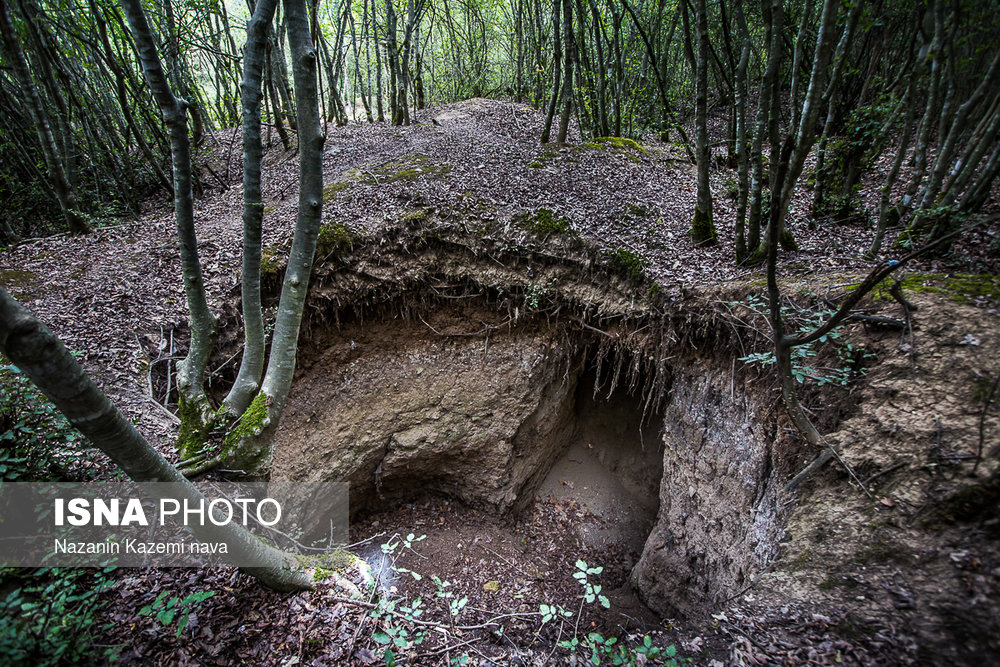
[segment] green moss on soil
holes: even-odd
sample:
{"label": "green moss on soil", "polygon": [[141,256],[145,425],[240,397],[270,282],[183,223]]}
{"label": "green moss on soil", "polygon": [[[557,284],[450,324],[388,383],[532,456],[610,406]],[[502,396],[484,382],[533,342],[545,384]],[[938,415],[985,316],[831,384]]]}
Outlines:
{"label": "green moss on soil", "polygon": [[633,251],[621,248],[608,251],[609,264],[616,270],[638,283],[642,281],[644,277],[644,271],[648,266],[648,262]]}
{"label": "green moss on soil", "polygon": [[540,208],[532,213],[525,213],[515,218],[516,225],[526,231],[541,236],[552,234],[572,233],[570,222],[568,218],[556,215],[552,210],[545,208]]}
{"label": "green moss on soil", "polygon": [[[957,274],[951,275],[939,273],[913,273],[899,278],[903,295],[927,293],[941,294],[947,296],[956,303],[968,304],[979,298],[1000,300],[1000,276],[988,274]],[[872,295],[874,300],[893,300],[889,290],[898,278],[891,275],[874,288]]]}
{"label": "green moss on soil", "polygon": [[350,251],[353,247],[354,235],[344,224],[338,221],[331,220],[321,225],[318,235],[316,254],[318,258],[328,258],[332,255]]}
{"label": "green moss on soil", "polygon": [[323,199],[324,203],[330,202],[336,195],[336,194],[345,190],[351,185],[347,182],[337,182],[324,187],[323,192]]}
{"label": "green moss on soil", "polygon": [[452,168],[449,164],[434,164],[430,156],[422,154],[410,154],[397,161],[387,163],[368,169],[359,170],[361,179],[368,183],[376,184],[393,183],[398,181],[413,182],[426,178],[439,179],[448,174]]}
{"label": "green moss on soil", "polygon": [[640,154],[647,154],[647,149],[638,142],[632,139],[623,137],[597,137],[585,143],[588,148],[601,148],[608,147],[624,151],[633,151]]}
{"label": "green moss on soil", "polygon": [[429,215],[426,211],[420,210],[414,210],[403,214],[400,218],[400,223],[405,226],[410,226],[417,227],[426,223],[429,219]]}
{"label": "green moss on soil", "polygon": [[269,246],[262,249],[261,257],[260,270],[262,279],[274,279],[278,278],[283,267],[281,259],[284,255],[283,249],[278,246]]}
{"label": "green moss on soil", "polygon": [[650,215],[650,209],[646,206],[630,203],[626,205],[628,214],[632,216],[644,218]]}

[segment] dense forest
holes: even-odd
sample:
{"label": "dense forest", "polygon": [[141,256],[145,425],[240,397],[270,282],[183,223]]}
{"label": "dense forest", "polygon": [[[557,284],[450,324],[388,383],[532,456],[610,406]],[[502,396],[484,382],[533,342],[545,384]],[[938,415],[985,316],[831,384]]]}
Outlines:
{"label": "dense forest", "polygon": [[[224,542],[240,568],[27,567],[5,561],[0,592],[0,653],[16,664],[125,662],[295,664],[779,664],[973,662],[997,649],[1000,567],[996,506],[1000,483],[997,437],[1000,237],[1000,3],[993,0],[384,0],[149,0],[0,0],[0,392],[2,483],[115,480],[170,483],[186,502],[205,499],[205,480],[349,481],[353,545],[335,565],[299,560],[238,526],[192,528],[197,540]],[[424,570],[471,547],[448,574]]]}

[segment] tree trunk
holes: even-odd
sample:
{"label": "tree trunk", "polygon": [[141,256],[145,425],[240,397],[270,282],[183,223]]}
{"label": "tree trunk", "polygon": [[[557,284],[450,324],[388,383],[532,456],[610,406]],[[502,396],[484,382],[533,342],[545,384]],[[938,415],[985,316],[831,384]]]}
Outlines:
{"label": "tree trunk", "polygon": [[[204,501],[204,496],[158,453],[97,387],[61,342],[0,287],[0,351],[16,365],[96,447],[102,451],[135,482],[170,482],[184,489],[184,498],[194,504]],[[310,588],[312,583],[303,571],[294,567],[289,556],[265,544],[234,521],[218,526],[208,523],[190,527],[197,538],[207,542],[224,541],[234,556],[269,562],[269,567],[243,569],[268,586],[280,591],[292,591]]]}
{"label": "tree trunk", "polygon": [[561,77],[562,47],[559,16],[560,0],[552,0],[552,19],[554,44],[553,49],[553,84],[545,120],[540,140],[541,144],[548,143],[550,139],[551,128],[556,108],[557,108]]}
{"label": "tree trunk", "polygon": [[735,259],[738,264],[743,262],[747,253],[747,247],[745,236],[749,181],[749,156],[747,150],[747,75],[751,46],[743,8],[743,0],[735,0],[734,15],[742,46],[740,59],[734,75],[736,116],[736,141],[735,150],[737,162],[738,178],[737,210],[735,236]]}
{"label": "tree trunk", "polygon": [[568,128],[573,102],[573,75],[574,65],[577,58],[577,48],[573,31],[573,21],[572,0],[562,0],[563,10],[563,35],[565,59],[565,72],[563,76],[563,86],[561,94],[563,105],[557,136],[557,143],[566,143]]}
{"label": "tree trunk", "polygon": [[126,14],[146,80],[159,107],[169,133],[173,168],[174,215],[177,226],[183,277],[190,318],[191,337],[188,355],[177,367],[177,376],[181,425],[178,441],[178,449],[183,459],[192,456],[204,440],[213,413],[204,386],[204,376],[216,335],[216,319],[208,307],[199,258],[193,215],[191,164],[185,104],[173,95],[162,67],[150,29],[140,0],[121,0]]}
{"label": "tree trunk", "polygon": [[708,26],[706,0],[696,0],[697,46],[696,69],[696,150],[698,175],[697,180],[697,200],[690,232],[695,245],[713,245],[716,241],[716,233],[713,222],[712,197],[709,176],[711,154],[708,143],[707,118],[707,105],[708,85],[707,78]]}
{"label": "tree trunk", "polygon": [[244,52],[244,72],[241,86],[243,162],[243,248],[241,290],[245,343],[239,371],[233,386],[223,402],[223,408],[232,418],[242,415],[258,390],[264,362],[265,346],[261,299],[260,275],[263,210],[261,180],[263,150],[261,132],[261,105],[263,69],[266,57],[268,31],[278,0],[257,0],[247,31],[247,40]]}
{"label": "tree trunk", "polygon": [[298,338],[314,258],[321,219],[323,196],[322,154],[324,141],[318,110],[317,71],[318,57],[311,41],[305,0],[285,0],[284,5],[289,31],[289,42],[292,56],[299,138],[299,202],[296,225],[280,297],[267,371],[258,394],[241,419],[241,428],[235,429],[248,434],[238,442],[228,443],[220,457],[229,466],[241,470],[251,477],[264,477],[270,469],[273,451],[273,437],[289,392],[294,373]]}

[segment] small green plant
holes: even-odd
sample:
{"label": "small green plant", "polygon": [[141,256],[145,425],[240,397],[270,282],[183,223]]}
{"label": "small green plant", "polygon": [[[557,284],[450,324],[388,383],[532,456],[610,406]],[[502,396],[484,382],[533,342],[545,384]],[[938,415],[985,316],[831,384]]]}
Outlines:
{"label": "small green plant", "polygon": [[526,309],[531,312],[539,310],[542,302],[549,293],[554,283],[554,279],[544,283],[532,283],[526,289],[524,294]]}
{"label": "small green plant", "polygon": [[[857,346],[845,339],[841,331],[834,329],[814,343],[794,347],[791,351],[792,375],[798,383],[810,382],[818,386],[833,385],[846,388],[864,369],[857,367],[857,361],[875,356],[864,351],[863,346]],[[807,311],[790,312],[788,308],[783,306],[782,311],[784,318],[801,333],[807,333],[816,329],[833,315],[833,311],[823,308]],[[818,356],[817,344],[831,343],[837,361],[837,365],[824,367],[813,365],[809,360]],[[741,305],[766,318],[768,306],[763,298],[755,295],[750,295],[742,302],[732,302],[731,306]],[[752,353],[738,359],[745,364],[772,365],[777,361],[773,351]]]}
{"label": "small green plant", "polygon": [[[675,667],[678,663],[676,657],[676,648],[672,645],[662,649],[654,646],[652,638],[646,635],[634,646],[616,637],[606,637],[595,631],[590,632],[583,636],[576,634],[579,622],[579,617],[573,633],[569,638],[558,640],[557,645],[573,654],[582,651],[587,655],[587,660],[594,665],[630,665],[647,664],[652,661]],[[577,616],[581,615],[585,605],[596,604],[606,609],[610,608],[610,600],[601,594],[602,588],[592,580],[603,572],[602,566],[591,566],[581,559],[577,559],[573,576],[583,588],[580,605]],[[562,622],[574,616],[573,612],[566,610],[558,605],[543,605],[539,609],[543,625],[557,619]]]}
{"label": "small green plant", "polygon": [[601,594],[602,587],[591,582],[589,577],[593,575],[597,575],[603,572],[603,566],[589,567],[585,561],[581,560],[577,560],[575,564],[576,570],[572,576],[580,582],[584,589],[584,601],[589,604],[597,601],[605,608],[610,608],[610,603],[607,597]]}
{"label": "small green plant", "polygon": [[0,481],[70,481],[89,478],[93,474],[84,466],[83,453],[89,446],[86,440],[27,377],[16,367],[0,356]]}
{"label": "small green plant", "polygon": [[[0,583],[8,592],[0,601],[0,655],[5,656],[5,664],[46,665],[92,664],[96,657],[91,644],[103,602],[99,598],[114,582],[110,575],[115,568],[109,567],[96,571],[79,568],[40,568],[34,571],[8,567],[0,570]],[[109,661],[114,661],[117,649],[109,648],[99,654]]]}
{"label": "small green plant", "polygon": [[168,597],[170,591],[163,591],[157,597],[154,602],[141,608],[139,612],[139,616],[153,616],[164,626],[170,625],[176,620],[176,636],[179,637],[188,624],[190,615],[206,600],[215,595],[215,591],[201,591],[189,594],[181,599],[175,596]]}

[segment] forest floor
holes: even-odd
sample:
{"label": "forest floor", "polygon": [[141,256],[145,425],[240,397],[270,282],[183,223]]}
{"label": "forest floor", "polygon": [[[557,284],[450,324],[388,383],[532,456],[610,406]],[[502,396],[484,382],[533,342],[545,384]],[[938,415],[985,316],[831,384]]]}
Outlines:
{"label": "forest floor", "polygon": [[[915,298],[913,338],[854,327],[878,360],[860,386],[834,398],[821,392],[810,397],[810,409],[863,403],[861,413],[842,406],[829,427],[850,465],[874,481],[877,499],[872,503],[832,464],[803,487],[788,522],[782,555],[751,589],[693,619],[661,620],[630,594],[622,553],[580,539],[580,524],[602,528],[601,512],[571,486],[560,483],[566,494],[540,494],[518,522],[501,521],[448,499],[427,499],[364,516],[352,528],[352,538],[366,542],[412,532],[429,536],[398,563],[414,570],[425,558],[466,597],[479,622],[503,613],[525,613],[543,599],[576,608],[580,587],[572,577],[574,560],[610,564],[604,576],[613,608],[583,616],[584,625],[634,644],[647,634],[698,664],[902,664],[939,656],[961,664],[998,647],[1000,582],[994,451],[973,479],[970,439],[983,424],[987,453],[997,444],[997,418],[983,413],[975,397],[976,379],[999,376],[1000,315],[994,292],[956,299],[931,279]],[[326,128],[324,218],[374,237],[416,212],[504,222],[547,208],[596,246],[633,252],[644,260],[645,272],[667,291],[759,282],[760,270],[735,267],[733,260],[734,202],[725,196],[732,173],[719,168],[713,175],[718,246],[694,249],[687,234],[695,198],[695,173],[680,149],[668,144],[599,143],[541,147],[537,142],[543,116],[524,105],[477,99],[423,111],[411,128],[358,125]],[[0,282],[62,339],[146,437],[172,460],[176,420],[153,389],[150,365],[175,363],[186,344],[186,313],[172,216],[161,201],[143,219],[83,236],[35,240],[0,253]],[[120,648],[123,661],[192,664],[384,664],[366,609],[345,600],[342,591],[324,580],[310,593],[272,594],[235,570],[150,570],[120,570],[101,617],[112,624],[97,641]],[[233,312],[238,294],[241,237],[238,134],[220,132],[204,151],[229,189],[216,188],[197,201],[195,215],[210,304],[218,312]],[[850,282],[872,265],[861,258],[871,241],[870,224],[816,223],[807,219],[806,192],[790,217],[800,250],[782,254],[780,272],[799,287]],[[568,630],[513,616],[503,637],[483,628],[456,632],[402,655],[412,664],[443,664],[467,653],[475,664],[544,664],[567,659],[555,644]],[[265,247],[280,248],[292,234],[298,171],[294,155],[276,148],[265,157]],[[995,226],[967,234],[948,254],[913,267],[924,274],[1000,273]],[[135,613],[162,591],[181,594],[208,588],[217,594],[198,608],[183,636]],[[411,581],[391,580],[401,598],[427,591]],[[987,495],[954,509],[960,493],[975,486]],[[896,304],[870,303],[872,313],[889,313]],[[878,184],[866,183],[861,195],[869,205]],[[428,611],[428,618],[448,619],[443,608]],[[773,391],[773,381],[762,375],[761,391]]]}

